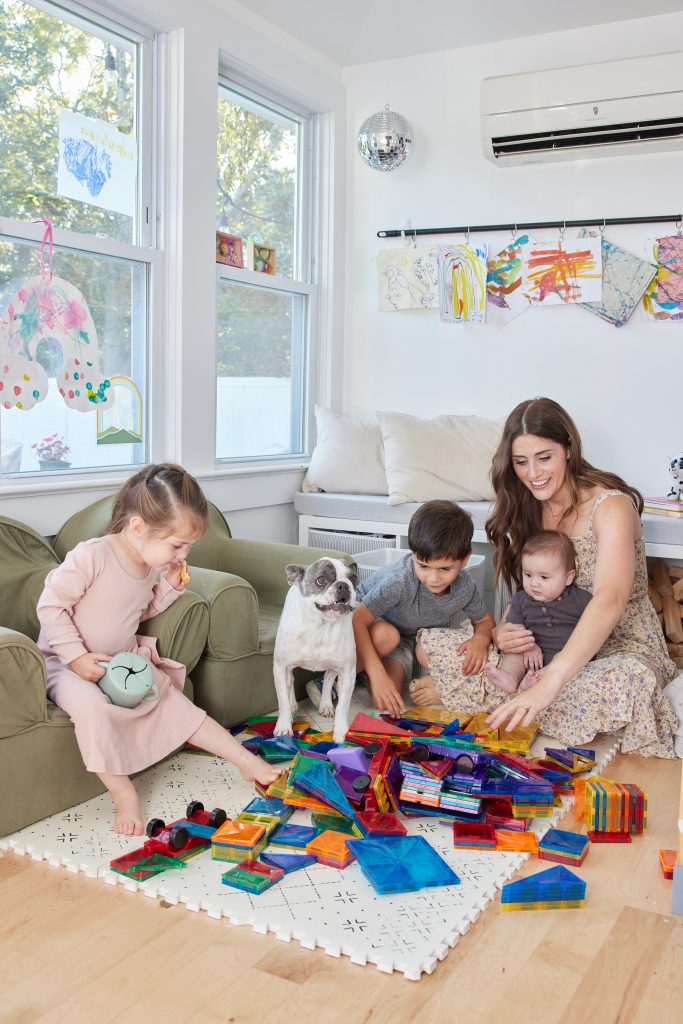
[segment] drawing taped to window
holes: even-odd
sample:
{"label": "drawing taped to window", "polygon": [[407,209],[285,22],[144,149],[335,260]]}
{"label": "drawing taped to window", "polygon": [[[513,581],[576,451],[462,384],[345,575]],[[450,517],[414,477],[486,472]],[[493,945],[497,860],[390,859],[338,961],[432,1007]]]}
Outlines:
{"label": "drawing taped to window", "polygon": [[137,169],[137,142],[134,136],[125,134],[103,121],[79,115],[62,108],[59,121],[59,157],[57,191],[60,195],[133,217],[135,209]]}

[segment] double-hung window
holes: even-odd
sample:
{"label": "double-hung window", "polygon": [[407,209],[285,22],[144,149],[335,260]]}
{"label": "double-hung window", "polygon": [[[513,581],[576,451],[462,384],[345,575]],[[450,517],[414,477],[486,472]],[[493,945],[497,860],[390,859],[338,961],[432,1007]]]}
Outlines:
{"label": "double-hung window", "polygon": [[151,284],[157,264],[152,197],[154,139],[152,111],[154,40],[142,30],[85,14],[83,6],[45,0],[1,0],[0,5],[0,351],[0,433],[3,478],[7,481],[43,471],[69,473],[130,467],[147,461],[149,452],[148,369]]}
{"label": "double-hung window", "polygon": [[302,454],[305,449],[305,425],[311,372],[310,325],[314,321],[316,296],[312,268],[312,184],[315,144],[315,121],[312,115],[224,77],[219,82],[217,153],[216,265],[217,269],[216,411],[216,462],[239,460],[270,460]]}

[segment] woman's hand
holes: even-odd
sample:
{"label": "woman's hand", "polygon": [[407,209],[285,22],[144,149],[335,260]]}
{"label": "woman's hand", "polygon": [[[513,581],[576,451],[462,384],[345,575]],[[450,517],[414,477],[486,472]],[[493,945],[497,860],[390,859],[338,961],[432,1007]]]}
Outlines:
{"label": "woman's hand", "polygon": [[500,651],[506,654],[523,654],[532,649],[535,645],[533,633],[520,624],[509,623],[503,622],[493,630],[493,639],[496,646]]}
{"label": "woman's hand", "polygon": [[554,678],[547,667],[539,673],[539,680],[537,684],[527,690],[519,691],[508,701],[502,704],[487,717],[487,723],[493,728],[505,727],[506,731],[511,731],[518,726],[529,726],[543,710],[552,704],[562,690],[562,683]]}

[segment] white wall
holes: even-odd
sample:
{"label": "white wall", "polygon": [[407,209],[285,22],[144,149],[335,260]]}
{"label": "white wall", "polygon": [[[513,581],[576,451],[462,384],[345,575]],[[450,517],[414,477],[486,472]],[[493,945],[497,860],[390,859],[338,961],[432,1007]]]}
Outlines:
{"label": "white wall", "polygon": [[[305,470],[301,458],[278,468],[238,467],[233,470],[215,468],[215,269],[213,239],[215,229],[217,85],[220,57],[224,64],[263,76],[271,87],[321,114],[326,160],[318,185],[324,220],[318,264],[321,303],[312,334],[317,357],[315,396],[338,406],[341,401],[341,368],[343,317],[345,162],[345,92],[338,66],[287,36],[231,0],[122,0],[99,3],[99,7],[114,15],[122,9],[143,26],[166,34],[162,55],[165,69],[159,96],[159,111],[166,147],[159,173],[161,203],[159,225],[165,256],[165,299],[153,309],[160,345],[151,375],[155,440],[152,459],[180,461],[200,479],[209,497],[227,513],[257,509],[259,514],[239,516],[241,536],[272,534],[272,540],[294,541],[297,531],[291,502]],[[120,485],[121,477],[81,477],[55,481],[48,491],[40,481],[1,487],[0,497],[2,513],[24,521],[45,534],[53,534],[68,515]]]}
{"label": "white wall", "polygon": [[[669,484],[665,457],[683,446],[681,383],[683,364],[683,326],[642,323],[638,313],[620,330],[577,308],[533,309],[501,329],[488,326],[441,324],[436,311],[378,313],[374,256],[380,249],[401,246],[401,240],[378,240],[377,229],[401,228],[408,217],[414,227],[612,217],[676,213],[683,207],[683,152],[606,158],[509,168],[497,167],[483,157],[479,136],[479,88],[482,77],[608,60],[683,49],[683,13],[347,68],[348,130],[347,251],[344,412],[370,419],[375,410],[398,410],[426,417],[449,413],[503,416],[520,400],[547,394],[566,406],[580,427],[589,461],[619,473],[647,493],[664,493]],[[356,151],[356,134],[364,118],[388,104],[409,119],[415,131],[414,155],[396,171],[382,174],[364,165]],[[641,255],[644,237],[674,232],[671,223],[657,228],[648,226],[608,228],[606,237]],[[482,236],[495,253],[510,239],[507,232]]]}

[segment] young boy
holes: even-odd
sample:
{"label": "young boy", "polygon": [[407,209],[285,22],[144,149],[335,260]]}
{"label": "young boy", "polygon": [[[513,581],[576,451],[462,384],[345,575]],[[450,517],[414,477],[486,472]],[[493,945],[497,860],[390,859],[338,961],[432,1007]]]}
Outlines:
{"label": "young boy", "polygon": [[415,657],[421,666],[428,668],[428,662],[420,645],[416,645],[416,633],[421,628],[447,626],[454,615],[461,611],[473,622],[474,636],[462,645],[460,653],[466,653],[464,669],[467,675],[479,672],[484,668],[495,622],[486,609],[470,576],[461,572],[470,557],[473,528],[471,517],[452,500],[437,500],[423,503],[409,522],[408,544],[411,552],[402,559],[378,571],[357,587],[357,597],[360,603],[352,615],[357,652],[357,671],[365,670],[374,707],[397,716],[404,710],[402,691],[405,681],[412,679]]}

